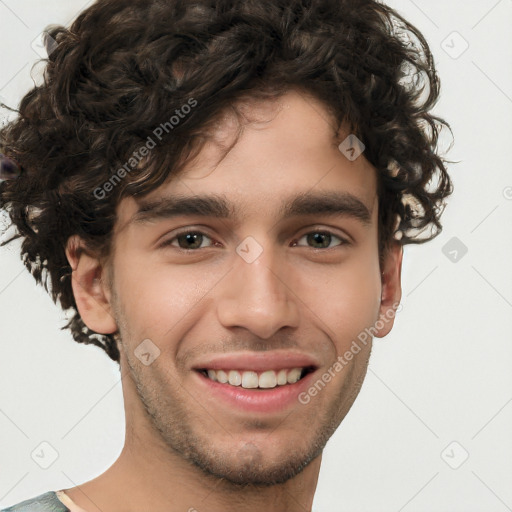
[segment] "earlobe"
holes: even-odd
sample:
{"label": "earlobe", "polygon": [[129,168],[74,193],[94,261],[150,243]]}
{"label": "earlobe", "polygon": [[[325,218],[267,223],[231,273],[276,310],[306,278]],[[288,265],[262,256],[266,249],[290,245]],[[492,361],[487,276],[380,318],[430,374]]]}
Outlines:
{"label": "earlobe", "polygon": [[117,325],[115,321],[110,303],[111,295],[106,282],[106,269],[102,267],[100,261],[87,250],[84,243],[78,236],[74,235],[68,239],[65,253],[72,270],[72,276],[71,283],[76,304],[83,322],[92,330],[101,334],[110,334],[117,331]]}
{"label": "earlobe", "polygon": [[376,323],[376,337],[384,337],[390,332],[393,326],[394,320],[401,298],[402,293],[401,286],[401,273],[403,253],[403,246],[395,241],[388,250],[383,267],[381,276],[382,286],[381,301],[379,313],[379,319]]}

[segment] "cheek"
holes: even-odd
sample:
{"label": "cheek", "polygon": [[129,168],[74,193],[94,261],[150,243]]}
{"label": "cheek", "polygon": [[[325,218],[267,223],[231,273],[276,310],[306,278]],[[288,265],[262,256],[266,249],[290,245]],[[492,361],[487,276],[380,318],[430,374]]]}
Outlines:
{"label": "cheek", "polygon": [[377,321],[379,317],[381,286],[379,265],[377,260],[373,261],[370,257],[365,263],[363,254],[360,259],[353,258],[353,262],[338,266],[318,268],[314,271],[307,272],[298,277],[299,286],[302,291],[298,295],[313,313],[312,322],[316,316],[319,329],[324,330],[331,339],[335,340],[340,351],[356,339],[358,335]]}
{"label": "cheek", "polygon": [[143,258],[139,258],[135,256],[131,258],[124,258],[116,274],[116,290],[121,299],[124,316],[133,337],[141,338],[162,339],[172,331],[177,332],[183,329],[189,318],[193,317],[193,313],[198,307],[205,296],[215,285],[219,278],[214,271],[207,271],[198,266],[188,265],[175,266],[162,264],[148,264],[143,262]]}

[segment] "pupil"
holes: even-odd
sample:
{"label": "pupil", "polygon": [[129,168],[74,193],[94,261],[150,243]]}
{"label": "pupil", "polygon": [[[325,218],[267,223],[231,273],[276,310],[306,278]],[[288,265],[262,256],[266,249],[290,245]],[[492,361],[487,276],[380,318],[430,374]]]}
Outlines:
{"label": "pupil", "polygon": [[[188,233],[190,234],[183,235],[179,237],[180,241],[180,246],[182,248],[189,249],[193,248],[191,249],[197,248],[201,246],[202,239],[202,235],[198,233],[193,233],[195,234]],[[181,242],[184,238],[186,243],[182,244]],[[191,246],[190,243],[194,244],[195,241],[195,245]]]}
{"label": "pupil", "polygon": [[[329,234],[325,233],[316,233],[308,235],[308,242],[319,243],[321,244],[321,248],[324,248],[329,246],[330,245],[331,237]],[[327,242],[322,244],[322,241],[320,237],[324,237],[324,242]]]}

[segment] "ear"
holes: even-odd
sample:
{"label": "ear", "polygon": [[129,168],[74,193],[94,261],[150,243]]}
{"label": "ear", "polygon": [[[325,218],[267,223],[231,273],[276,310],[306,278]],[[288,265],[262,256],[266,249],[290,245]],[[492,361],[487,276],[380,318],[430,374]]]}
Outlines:
{"label": "ear", "polygon": [[376,323],[376,332],[375,336],[380,338],[385,336],[391,331],[402,294],[401,285],[401,275],[403,251],[402,245],[393,241],[386,254],[383,265],[381,276],[382,287],[381,298],[381,302],[379,312],[379,319]]}
{"label": "ear", "polygon": [[72,269],[72,288],[77,308],[84,323],[92,330],[101,334],[110,334],[116,332],[118,328],[110,305],[111,295],[107,282],[107,269],[103,267],[98,259],[88,251],[85,244],[78,235],[74,235],[68,239],[66,246],[66,256]]}

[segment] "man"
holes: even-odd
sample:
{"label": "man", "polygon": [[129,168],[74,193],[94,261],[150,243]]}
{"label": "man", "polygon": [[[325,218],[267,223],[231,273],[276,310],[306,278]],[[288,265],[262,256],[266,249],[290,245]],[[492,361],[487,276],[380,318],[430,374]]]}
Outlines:
{"label": "man", "polygon": [[82,13],[69,30],[59,27],[50,30],[51,51],[45,85],[28,93],[20,105],[19,118],[1,131],[3,182],[0,189],[0,206],[7,209],[23,240],[27,265],[39,283],[50,279],[52,298],[75,313],[68,325],[76,342],[95,343],[120,364],[126,415],[126,442],[120,457],[105,473],[76,487],[43,494],[4,510],[121,511],[311,511],[324,446],[353,405],[366,374],[373,336],[384,337],[391,329],[401,296],[400,276],[403,244],[427,241],[440,232],[439,211],[453,188],[442,158],[436,152],[438,130],[448,124],[428,113],[440,94],[438,80],[428,46],[419,32],[389,8],[373,1],[289,0],[280,2],[100,0]]}

